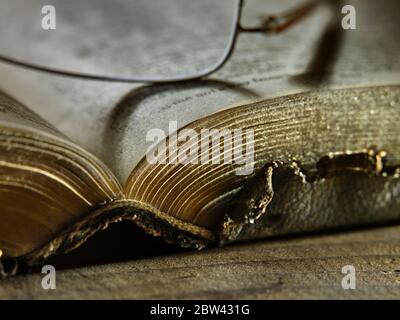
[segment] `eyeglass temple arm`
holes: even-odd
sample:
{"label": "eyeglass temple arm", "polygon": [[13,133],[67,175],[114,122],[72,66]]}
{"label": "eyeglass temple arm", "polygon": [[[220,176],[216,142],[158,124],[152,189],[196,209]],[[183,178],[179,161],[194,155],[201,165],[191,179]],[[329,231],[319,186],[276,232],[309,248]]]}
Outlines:
{"label": "eyeglass temple arm", "polygon": [[192,80],[202,78],[210,75],[221,69],[227,62],[232,55],[235,48],[238,36],[242,32],[252,32],[275,33],[279,33],[285,30],[293,24],[310,14],[318,5],[327,2],[332,2],[338,0],[308,0],[295,8],[279,15],[268,16],[260,26],[252,28],[243,27],[241,23],[242,12],[245,0],[238,0],[238,8],[236,16],[236,20],[229,44],[227,47],[223,56],[216,64],[201,74],[186,78]]}
{"label": "eyeglass temple arm", "polygon": [[254,27],[243,27],[240,21],[238,21],[238,31],[243,32],[252,32],[275,33],[279,33],[286,30],[286,29],[307,16],[309,14],[320,4],[325,1],[317,0],[312,0],[298,6],[297,7],[286,12],[278,15],[273,15],[266,17],[260,26]]}

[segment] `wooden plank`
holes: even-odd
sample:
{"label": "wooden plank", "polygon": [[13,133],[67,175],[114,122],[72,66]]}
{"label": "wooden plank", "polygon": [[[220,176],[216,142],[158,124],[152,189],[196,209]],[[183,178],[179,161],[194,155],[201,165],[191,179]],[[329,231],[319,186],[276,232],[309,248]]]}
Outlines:
{"label": "wooden plank", "polygon": [[[337,299],[358,298],[400,298],[400,225],[380,228],[336,234],[272,240],[239,244],[196,252],[187,252],[171,255],[103,265],[57,271],[57,290],[45,290],[41,288],[42,274],[33,274],[4,279],[0,283],[0,298],[37,299],[88,299],[107,298],[118,299],[125,298],[222,299],[333,298]],[[341,272],[343,265],[353,265],[356,269],[356,290],[343,290],[341,284],[343,276]]]}

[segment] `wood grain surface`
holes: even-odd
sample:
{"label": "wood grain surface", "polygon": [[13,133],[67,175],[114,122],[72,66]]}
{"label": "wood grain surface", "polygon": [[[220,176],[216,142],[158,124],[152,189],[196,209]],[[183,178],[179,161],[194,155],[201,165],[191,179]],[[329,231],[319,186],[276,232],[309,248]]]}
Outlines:
{"label": "wood grain surface", "polygon": [[[31,274],[0,280],[0,299],[119,299],[123,298],[144,299],[296,299],[304,298],[319,299],[333,298],[338,299],[368,298],[379,299],[400,297],[400,226],[390,226],[374,229],[296,238],[289,238],[239,244],[196,252],[187,252],[126,262],[57,271],[57,288],[53,290],[44,290],[41,286],[42,274]],[[341,271],[344,265],[353,265],[356,270],[356,290],[344,290],[341,286],[343,275]]]}

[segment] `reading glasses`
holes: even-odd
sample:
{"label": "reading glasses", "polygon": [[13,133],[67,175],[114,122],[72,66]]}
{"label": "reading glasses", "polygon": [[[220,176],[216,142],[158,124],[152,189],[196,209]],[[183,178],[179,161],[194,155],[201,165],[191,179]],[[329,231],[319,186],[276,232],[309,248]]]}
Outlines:
{"label": "reading glasses", "polygon": [[[120,0],[116,1],[104,0],[73,0],[69,1],[17,0],[12,1],[0,0],[0,60],[22,67],[55,74],[86,79],[121,82],[164,83],[192,80],[209,76],[222,68],[233,54],[239,35],[243,33],[257,33],[268,34],[281,33],[307,16],[319,5],[328,0],[294,1],[278,1],[288,5],[289,9],[280,14],[266,16],[256,26],[246,26],[241,22],[245,0],[204,0],[200,1],[168,0],[164,1],[156,0]],[[269,3],[264,0],[259,2]]]}

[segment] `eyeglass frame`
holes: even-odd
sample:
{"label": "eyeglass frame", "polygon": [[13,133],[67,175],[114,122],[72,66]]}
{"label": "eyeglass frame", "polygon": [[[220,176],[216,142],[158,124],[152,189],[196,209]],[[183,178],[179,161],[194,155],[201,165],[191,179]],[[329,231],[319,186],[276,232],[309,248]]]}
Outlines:
{"label": "eyeglass frame", "polygon": [[253,27],[244,27],[241,23],[241,19],[245,0],[238,0],[237,7],[233,21],[228,43],[221,58],[213,65],[200,72],[191,75],[183,76],[161,78],[133,77],[117,77],[105,76],[81,73],[42,66],[21,61],[0,54],[0,61],[21,67],[52,74],[83,79],[114,82],[135,83],[172,83],[196,80],[206,77],[218,71],[226,64],[234,52],[239,34],[244,33],[262,33],[266,34],[275,33],[279,33],[285,30],[295,23],[307,16],[321,3],[333,0],[309,0],[295,8],[279,15],[273,15],[267,16],[259,26]]}

